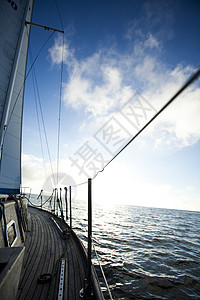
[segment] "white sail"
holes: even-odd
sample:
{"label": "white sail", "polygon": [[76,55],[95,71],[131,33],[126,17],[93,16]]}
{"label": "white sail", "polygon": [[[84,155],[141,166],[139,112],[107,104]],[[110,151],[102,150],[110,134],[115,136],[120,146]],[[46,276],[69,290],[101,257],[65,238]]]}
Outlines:
{"label": "white sail", "polygon": [[1,145],[0,154],[0,194],[17,194],[20,192],[21,176],[21,141],[22,121],[23,103],[25,76],[30,26],[25,26],[25,21],[31,21],[33,0],[17,0],[13,1],[9,0],[1,0],[0,3],[0,141]]}

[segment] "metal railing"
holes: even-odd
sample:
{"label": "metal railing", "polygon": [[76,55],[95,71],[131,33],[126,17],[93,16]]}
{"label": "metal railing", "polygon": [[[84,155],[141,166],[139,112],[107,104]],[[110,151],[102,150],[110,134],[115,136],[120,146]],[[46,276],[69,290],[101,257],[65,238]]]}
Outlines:
{"label": "metal railing", "polygon": [[[73,221],[72,212],[72,186],[64,187],[64,190],[55,188],[50,196],[47,199],[42,189],[39,194],[37,198],[39,203],[36,205],[29,199],[27,199],[31,205],[43,209],[50,211],[53,214],[60,217],[65,221],[68,221],[70,230],[73,230],[73,226],[72,221]],[[87,202],[87,210],[88,217],[87,222],[87,268],[85,281],[84,292],[88,297],[91,293],[92,273],[92,252],[94,253],[97,259],[101,273],[102,273],[102,277],[105,283],[106,288],[108,292],[110,299],[113,299],[104,273],[103,268],[100,262],[100,258],[98,255],[93,242],[94,240],[92,237],[92,180],[93,179],[89,178],[87,184],[88,189]],[[64,218],[64,213],[63,208],[65,204],[65,211],[66,213]],[[64,202],[63,200],[62,191],[64,191]],[[47,209],[47,202],[50,205]],[[91,251],[93,247],[94,251]],[[85,231],[86,229],[83,227]]]}

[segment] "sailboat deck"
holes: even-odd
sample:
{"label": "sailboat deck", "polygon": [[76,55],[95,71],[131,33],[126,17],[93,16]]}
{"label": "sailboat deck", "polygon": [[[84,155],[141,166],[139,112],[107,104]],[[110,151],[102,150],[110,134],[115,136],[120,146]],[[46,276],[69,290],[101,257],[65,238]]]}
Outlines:
{"label": "sailboat deck", "polygon": [[[85,275],[85,262],[83,256],[80,251],[76,241],[70,233],[67,239],[62,238],[56,225],[51,218],[52,215],[48,212],[30,207],[29,210],[28,231],[25,246],[26,247],[17,299],[56,299],[58,296],[58,291],[60,272],[61,259],[65,259],[65,277],[64,286],[65,286],[63,299],[80,299],[79,293],[83,286]],[[38,282],[38,278],[41,274],[50,273],[54,278],[49,282]]]}

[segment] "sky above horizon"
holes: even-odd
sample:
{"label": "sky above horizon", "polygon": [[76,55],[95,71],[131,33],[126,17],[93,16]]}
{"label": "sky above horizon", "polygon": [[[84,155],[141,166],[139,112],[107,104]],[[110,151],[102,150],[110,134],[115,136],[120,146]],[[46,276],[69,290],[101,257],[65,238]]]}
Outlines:
{"label": "sky above horizon", "polygon": [[[60,29],[64,28],[64,48],[62,34],[55,33],[43,49],[34,66],[37,79],[35,86],[37,97],[34,96],[33,81],[33,71],[29,76],[26,83],[24,111],[22,168],[23,186],[31,186],[34,193],[39,193],[41,189],[47,190],[54,185],[53,180],[57,178],[61,186],[78,184],[87,181],[87,177],[93,177],[153,116],[181,87],[199,67],[200,39],[200,2],[195,0],[143,1],[126,0],[122,1],[57,1],[62,21],[62,25],[54,2],[35,0],[32,22]],[[151,125],[93,180],[93,199],[107,206],[119,203],[135,205],[192,210],[200,210],[200,120],[200,79],[198,79],[179,96]],[[42,29],[31,27],[30,49],[34,59],[51,33]],[[59,165],[57,164],[58,152],[58,127],[60,96],[60,85],[62,61],[63,61],[60,131]],[[40,98],[51,159],[50,163],[44,135],[38,98]],[[81,198],[85,192],[84,187],[77,187],[76,197]],[[40,127],[43,148],[41,147],[37,115],[40,115]],[[28,70],[32,62],[29,56]]]}

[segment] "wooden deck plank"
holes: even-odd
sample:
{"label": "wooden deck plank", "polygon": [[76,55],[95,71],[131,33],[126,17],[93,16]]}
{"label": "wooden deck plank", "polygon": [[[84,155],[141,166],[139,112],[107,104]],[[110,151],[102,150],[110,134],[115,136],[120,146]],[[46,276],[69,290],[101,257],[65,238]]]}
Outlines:
{"label": "wooden deck plank", "polygon": [[62,256],[67,259],[66,281],[67,281],[66,285],[67,289],[65,293],[67,299],[78,300],[79,299],[79,293],[84,283],[85,274],[83,258],[78,252],[76,243],[71,234],[66,241],[62,239],[55,225],[47,212],[32,208],[29,208],[30,212],[29,224],[28,225],[29,232],[27,234],[26,245],[26,250],[21,277],[17,300],[28,299],[46,299],[49,292],[49,299],[57,299],[57,290],[59,279],[60,263],[59,265],[57,274],[51,283],[40,284],[37,281],[38,276],[44,273],[54,273],[56,264]]}
{"label": "wooden deck plank", "polygon": [[40,284],[37,282],[37,278],[44,273],[52,273],[54,268],[55,262],[60,256],[62,252],[63,247],[65,243],[60,237],[52,223],[49,217],[45,217],[45,213],[31,208],[30,236],[28,241],[29,245],[27,247],[29,251],[24,262],[24,267],[22,279],[19,289],[18,299],[46,299],[48,292],[49,287],[50,283]]}
{"label": "wooden deck plank", "polygon": [[[52,299],[56,299],[57,297],[57,291],[59,283],[59,279],[60,265],[57,260],[55,260],[54,265],[56,266],[57,263],[57,272],[53,287],[54,294],[53,292],[52,296]],[[60,244],[56,246],[59,247],[59,258],[64,257],[68,258],[67,257],[65,254],[65,253],[67,250],[67,245],[68,241],[67,240],[63,240],[63,243],[62,248]],[[52,225],[56,230],[54,232],[54,239],[56,239],[57,233],[57,229],[55,227],[55,223],[54,225],[52,220]],[[53,255],[54,253],[52,252],[52,256],[55,256]],[[55,269],[54,267],[54,271],[55,273]]]}
{"label": "wooden deck plank", "polygon": [[[23,293],[25,294],[27,288],[29,288],[29,286],[27,283],[29,279],[29,277],[34,275],[34,273],[32,272],[27,272],[28,265],[29,266],[33,266],[35,257],[32,253],[35,253],[38,247],[38,240],[36,239],[32,239],[32,235],[34,235],[35,237],[36,233],[37,223],[34,216],[32,215],[30,220],[30,224],[31,223],[29,228],[31,228],[26,241],[26,249],[25,254],[24,263],[22,271],[23,275],[23,280],[21,285],[21,289],[23,289]],[[28,243],[28,247],[27,245]]]}
{"label": "wooden deck plank", "polygon": [[[37,273],[40,277],[41,274],[48,273],[47,263],[45,264],[48,258],[48,253],[50,250],[52,241],[50,232],[47,224],[47,220],[44,218],[41,223],[42,227],[42,231],[41,233],[43,236],[44,237],[42,253],[38,254],[38,258],[39,266],[37,262],[36,261],[35,265],[38,265]],[[37,286],[37,290],[36,287],[33,295],[33,299],[39,299],[39,298],[42,293],[42,289],[43,291],[44,284],[40,284],[38,285],[36,281],[35,283]],[[45,284],[46,287],[49,287],[49,284]],[[52,263],[49,261],[48,259],[48,263]],[[49,272],[52,273],[52,270]]]}
{"label": "wooden deck plank", "polygon": [[69,277],[68,281],[69,287],[69,293],[68,295],[69,299],[80,299],[79,294],[80,290],[83,288],[85,276],[85,271],[83,267],[82,257],[80,256],[76,243],[71,236],[70,238],[68,250],[69,264],[68,262],[69,268]]}
{"label": "wooden deck plank", "polygon": [[[43,265],[43,272],[53,274],[54,270],[55,260],[54,250],[55,251],[54,247],[55,239],[53,235],[53,232],[50,232],[54,229],[50,226],[53,225],[49,223],[46,230],[47,230],[47,237],[49,244],[48,250]],[[39,294],[39,290],[37,290],[37,292],[35,295],[35,299],[38,299],[38,294],[42,295],[40,296],[41,298],[45,297],[48,293],[50,286],[49,284],[40,285],[42,286],[42,290]]]}
{"label": "wooden deck plank", "polygon": [[[49,223],[48,221],[48,238],[50,246],[46,258],[44,262],[44,271],[45,269],[47,273],[51,273],[54,274],[55,272],[56,265],[57,261],[61,258],[61,256],[63,253],[65,248],[66,242],[59,237],[58,234],[56,227],[55,229],[55,225],[51,219]],[[41,294],[41,298],[45,297],[46,293],[48,293],[49,288],[47,285],[43,285],[43,289]],[[52,284],[52,290],[54,290],[57,285],[58,280],[58,276],[56,276],[53,283]],[[58,238],[60,242],[58,243],[56,242],[55,244],[55,241],[58,241]],[[57,252],[57,257],[55,257],[55,252]],[[55,248],[56,246],[56,250]]]}
{"label": "wooden deck plank", "polygon": [[44,249],[44,234],[41,234],[41,230],[43,226],[43,225],[39,217],[33,213],[32,218],[33,224],[32,222],[33,227],[30,230],[32,237],[31,237],[34,242],[34,247],[30,249],[29,254],[28,252],[27,262],[25,262],[25,269],[23,281],[21,285],[21,288],[23,292],[22,295],[22,299],[31,299],[33,298],[34,290],[36,289],[37,283],[37,278],[39,275],[39,269],[41,256]]}

